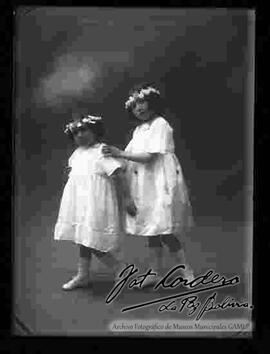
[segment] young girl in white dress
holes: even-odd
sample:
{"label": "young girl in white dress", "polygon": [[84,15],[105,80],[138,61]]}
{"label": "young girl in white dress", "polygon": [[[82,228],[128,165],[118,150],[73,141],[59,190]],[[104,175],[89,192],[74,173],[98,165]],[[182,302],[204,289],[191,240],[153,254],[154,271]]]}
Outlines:
{"label": "young girl in white dress", "polygon": [[[104,145],[101,141],[104,133],[104,127],[102,118],[89,115],[67,125],[65,131],[75,142],[78,147],[69,158],[69,166],[70,170],[69,177],[64,189],[57,222],[55,226],[54,240],[70,240],[79,246],[78,274],[63,286],[63,290],[71,290],[78,287],[88,286],[89,282],[89,269],[91,258],[93,254],[100,258],[107,265],[116,271],[120,264],[114,254],[119,248],[123,224],[122,223],[120,205],[125,205],[131,215],[135,215],[136,209],[130,198],[125,180],[122,173],[122,163],[117,159],[110,157],[104,157],[101,150]],[[124,199],[125,204],[119,202]]]}
{"label": "young girl in white dress", "polygon": [[124,152],[113,146],[105,146],[103,150],[104,156],[119,157],[128,161],[127,174],[132,197],[137,208],[137,214],[135,218],[127,214],[126,221],[126,232],[131,235],[148,238],[149,254],[148,266],[160,273],[162,268],[162,245],[166,245],[169,250],[171,265],[182,264],[186,266],[181,275],[191,281],[194,277],[193,272],[185,258],[184,243],[180,242],[181,238],[189,229],[192,224],[192,212],[187,189],[180,164],[174,152],[173,129],[165,119],[159,115],[160,97],[160,92],[152,86],[147,84],[143,84],[135,87],[130,93],[129,99],[126,103],[126,108],[140,123],[134,131],[132,138]]}

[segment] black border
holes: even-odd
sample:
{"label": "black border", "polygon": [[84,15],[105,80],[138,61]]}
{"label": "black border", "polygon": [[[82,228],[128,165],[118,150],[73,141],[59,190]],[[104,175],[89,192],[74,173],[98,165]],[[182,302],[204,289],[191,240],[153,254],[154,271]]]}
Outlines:
{"label": "black border", "polygon": [[[266,51],[267,41],[270,31],[268,12],[261,2],[241,1],[214,1],[167,1],[159,4],[146,2],[142,5],[137,1],[124,2],[120,1],[97,3],[99,2],[91,2],[91,6],[137,6],[174,7],[215,7],[252,8],[256,10],[256,26],[255,115],[254,138],[254,156],[255,160],[254,175],[254,244],[253,248],[254,258],[253,284],[254,298],[253,303],[255,307],[253,314],[253,318],[256,323],[253,339],[232,339],[221,338],[222,343],[213,338],[182,338],[180,343],[177,338],[159,338],[95,337],[86,338],[82,337],[11,337],[12,299],[12,241],[13,231],[14,171],[15,160],[14,143],[14,111],[12,106],[13,90],[13,38],[15,31],[13,12],[16,6],[40,6],[44,5],[63,6],[90,6],[90,2],[54,1],[54,3],[36,0],[34,4],[27,1],[9,3],[7,0],[5,6],[1,5],[0,14],[1,42],[0,77],[3,79],[0,104],[2,109],[1,146],[0,152],[3,153],[0,186],[4,188],[1,192],[2,211],[4,230],[4,237],[2,233],[0,249],[3,253],[1,257],[1,298],[0,302],[3,307],[1,311],[1,316],[4,322],[0,329],[3,340],[0,345],[2,350],[25,352],[40,352],[43,346],[45,352],[51,349],[47,347],[52,342],[52,349],[59,351],[64,350],[61,338],[68,339],[68,349],[82,350],[81,345],[87,344],[87,352],[96,351],[113,343],[120,344],[126,350],[131,348],[136,344],[143,345],[143,350],[148,343],[153,349],[153,344],[162,350],[161,344],[165,345],[164,349],[173,350],[167,345],[174,344],[180,346],[175,350],[191,350],[190,343],[195,343],[201,351],[203,341],[207,346],[208,351],[211,347],[210,342],[217,344],[218,348],[235,352],[265,352],[262,345],[266,342],[269,331],[263,317],[267,311],[267,306],[263,307],[264,301],[268,296],[266,287],[267,279],[267,269],[263,263],[263,253],[268,251],[268,235],[264,235],[268,229],[268,218],[264,208],[263,197],[267,196],[268,169],[262,170],[262,166],[267,165],[268,159],[266,144],[269,140],[269,133],[266,129],[266,119],[269,119],[269,108],[266,96],[268,92],[264,85],[267,78],[267,70],[266,66],[269,61]],[[113,350],[110,345],[105,350]],[[263,177],[267,182],[263,184]],[[132,347],[128,347],[130,343]]]}

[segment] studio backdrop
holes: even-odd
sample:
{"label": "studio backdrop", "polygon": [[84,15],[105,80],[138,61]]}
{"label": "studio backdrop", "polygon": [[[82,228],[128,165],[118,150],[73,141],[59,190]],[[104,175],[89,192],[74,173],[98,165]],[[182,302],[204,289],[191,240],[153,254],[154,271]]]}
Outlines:
{"label": "studio backdrop", "polygon": [[[105,142],[124,148],[130,139],[134,124],[125,111],[125,102],[133,85],[144,81],[153,83],[159,88],[164,102],[164,115],[174,129],[176,153],[180,161],[189,190],[196,226],[207,229],[203,237],[199,230],[193,254],[194,262],[203,268],[217,263],[218,257],[211,261],[211,255],[224,252],[224,267],[219,268],[233,273],[233,269],[228,269],[228,256],[238,271],[242,271],[246,261],[251,266],[251,252],[244,231],[239,231],[242,236],[228,236],[231,232],[252,222],[252,159],[254,67],[254,13],[246,10],[213,9],[99,8],[22,7],[17,9],[15,17],[16,33],[14,40],[14,110],[16,157],[15,246],[15,303],[18,316],[36,332],[57,331],[66,326],[71,331],[75,324],[52,316],[48,298],[53,286],[42,288],[53,273],[52,265],[58,256],[51,251],[55,247],[52,234],[63,189],[62,172],[74,147],[63,131],[65,124],[83,114],[103,115],[106,127]],[[210,238],[209,229],[220,232],[219,236]],[[58,285],[55,280],[53,287],[55,292]],[[244,255],[248,247],[249,259]],[[203,251],[209,255],[201,259]],[[221,235],[221,227],[225,233]]]}

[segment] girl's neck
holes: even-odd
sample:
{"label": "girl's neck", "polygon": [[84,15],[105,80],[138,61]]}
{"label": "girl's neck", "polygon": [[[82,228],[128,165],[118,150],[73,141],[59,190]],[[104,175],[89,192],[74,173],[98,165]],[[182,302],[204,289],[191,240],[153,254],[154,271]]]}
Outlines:
{"label": "girl's neck", "polygon": [[99,145],[101,143],[99,142],[95,142],[87,145],[82,146],[78,146],[82,149],[87,149],[95,147]]}
{"label": "girl's neck", "polygon": [[160,116],[156,113],[153,113],[150,117],[149,119],[142,121],[141,121],[139,125],[141,125],[145,123],[149,124],[149,125],[158,117]]}

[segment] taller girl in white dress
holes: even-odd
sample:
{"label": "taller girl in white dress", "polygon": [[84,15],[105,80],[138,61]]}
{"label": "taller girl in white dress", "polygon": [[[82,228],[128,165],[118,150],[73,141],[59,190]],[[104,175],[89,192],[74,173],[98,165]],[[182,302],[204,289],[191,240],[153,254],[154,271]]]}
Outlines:
{"label": "taller girl in white dress", "polygon": [[184,277],[190,280],[193,278],[193,271],[186,261],[183,246],[178,239],[188,230],[192,222],[192,212],[187,190],[180,164],[174,152],[173,129],[165,119],[159,115],[160,95],[159,91],[151,85],[146,84],[135,87],[131,92],[129,99],[126,103],[126,109],[136,117],[140,123],[134,131],[132,139],[124,151],[112,146],[107,146],[102,149],[105,156],[120,157],[128,161],[127,175],[132,197],[138,210],[136,218],[126,215],[126,232],[131,235],[148,238],[149,254],[148,264],[157,271],[161,271],[162,245],[166,245],[169,249],[171,261],[185,264]]}
{"label": "taller girl in white dress", "polygon": [[104,145],[101,141],[104,131],[102,117],[87,116],[66,126],[66,133],[73,139],[78,146],[69,159],[70,174],[64,189],[54,235],[55,240],[68,240],[78,244],[80,254],[77,275],[63,286],[63,290],[71,290],[75,288],[88,285],[89,281],[89,268],[92,255],[96,255],[110,267],[114,268],[116,273],[120,265],[114,254],[120,247],[121,235],[123,231],[122,217],[123,213],[120,207],[125,205],[130,215],[135,215],[136,211],[134,204],[131,200],[122,172],[122,163],[113,158],[103,156],[102,149]]}

